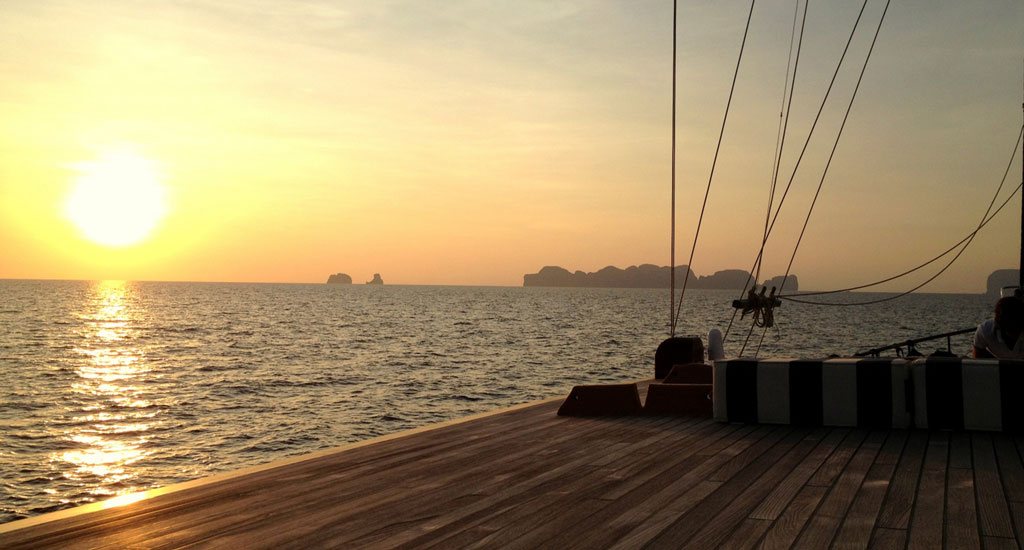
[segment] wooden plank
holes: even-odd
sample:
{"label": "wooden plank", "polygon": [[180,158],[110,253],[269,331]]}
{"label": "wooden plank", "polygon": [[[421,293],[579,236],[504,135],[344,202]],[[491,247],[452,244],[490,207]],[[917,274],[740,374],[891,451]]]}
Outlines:
{"label": "wooden plank", "polygon": [[990,537],[983,537],[984,548],[987,550],[1018,550],[1020,547],[1015,539],[1010,538]]}
{"label": "wooden plank", "polygon": [[948,468],[955,468],[968,469],[972,468],[972,458],[971,437],[969,433],[963,432],[953,432],[950,437],[950,446]]}
{"label": "wooden plank", "polygon": [[[745,445],[737,443],[740,440],[729,437],[712,443],[696,451],[693,456],[702,457],[715,457],[717,462],[727,461],[741,452],[747,447]],[[731,427],[735,428],[738,436],[745,438],[746,434],[750,434],[756,432],[762,437],[766,436],[771,432],[761,426],[753,425],[732,424]]]}
{"label": "wooden plank", "polygon": [[810,519],[797,541],[795,548],[825,548],[830,545],[872,464],[887,434],[879,430],[869,433],[836,480],[835,484]]}
{"label": "wooden plank", "polygon": [[903,550],[906,545],[907,531],[900,529],[877,528],[875,531],[870,544],[871,550]]}
{"label": "wooden plank", "polygon": [[742,521],[729,537],[722,542],[719,548],[754,548],[767,531],[773,525],[773,521],[752,519],[749,518]]}
{"label": "wooden plank", "polygon": [[750,431],[738,430],[736,426],[725,426],[717,424],[718,430],[712,434],[700,434],[698,438],[676,438],[669,444],[661,445],[657,452],[649,455],[642,461],[635,461],[633,455],[624,456],[609,466],[610,472],[607,476],[622,482],[601,495],[600,498],[611,501],[618,500],[642,486],[659,483],[659,478],[674,480],[687,473],[696,465],[706,461],[709,457],[699,452],[703,449],[723,445],[730,445],[743,438]]}
{"label": "wooden plank", "polygon": [[988,434],[980,433],[973,433],[972,438],[974,465],[974,478],[977,486],[979,526],[982,534],[988,536],[1013,538],[1014,534],[1010,519],[1009,510],[1003,490],[1003,485],[1000,478],[995,454],[991,438]]}
{"label": "wooden plank", "polygon": [[1021,457],[1011,438],[1004,434],[993,434],[993,441],[1000,475],[1006,497],[1009,502],[1024,502],[1024,464],[1022,464]]}
{"label": "wooden plank", "polygon": [[[736,482],[740,492],[731,498],[726,506],[713,515],[695,534],[689,536],[691,542],[685,547],[695,549],[729,547],[724,541],[762,501],[766,495],[806,457],[816,447],[820,434],[825,431],[820,429],[815,432],[816,437],[807,437],[806,432],[794,431],[792,438],[795,442],[784,455],[759,472],[754,479],[740,486],[741,481]],[[728,493],[729,488],[722,486],[723,499]],[[695,518],[689,518],[687,522],[696,522]],[[771,526],[769,522],[765,529]]]}
{"label": "wooden plank", "polygon": [[908,430],[900,429],[889,430],[885,443],[876,457],[875,464],[888,464],[897,465],[900,459],[910,433]]}
{"label": "wooden plank", "polygon": [[693,464],[694,460],[685,460],[707,447],[727,441],[724,437],[736,431],[739,426],[731,426],[713,422],[707,425],[716,429],[713,434],[698,433],[691,437],[680,437],[675,433],[671,440],[659,445],[650,447],[652,451],[644,456],[644,460],[637,460],[635,454],[625,455],[614,461],[607,464],[612,471],[608,476],[624,481],[599,497],[608,500],[615,500],[660,476],[676,477],[679,473]]}
{"label": "wooden plank", "polygon": [[869,545],[879,512],[897,464],[889,462],[887,456],[884,464],[876,463],[871,466],[844,519],[832,545],[833,548],[864,548]]}
{"label": "wooden plank", "polygon": [[[487,513],[495,508],[503,508],[507,499],[531,501],[530,508],[523,507],[521,511],[528,512],[533,508],[547,505],[543,499],[578,493],[582,488],[598,486],[605,475],[606,469],[586,468],[581,462],[573,466],[560,465],[563,459],[558,459],[554,465],[540,464],[541,468],[536,474],[524,477],[518,483],[472,505],[438,510],[430,520],[431,526],[447,526],[461,528],[472,526],[475,518],[486,520],[492,515]],[[378,533],[369,539],[360,539],[360,543],[386,536],[381,542],[388,546],[394,546],[416,538],[424,534],[423,530],[409,529],[399,534],[384,534]],[[593,454],[590,446],[584,446],[579,449],[581,461]],[[424,506],[430,506],[429,501],[437,498],[438,494],[423,494]],[[636,447],[657,444],[658,440],[642,440]],[[556,469],[557,477],[551,478],[552,468]],[[620,449],[623,454],[628,454],[628,450]],[[536,483],[539,479],[544,483]]]}
{"label": "wooden plank", "polygon": [[[519,517],[519,515],[510,516],[499,501],[489,509],[482,510],[478,521],[471,516],[463,517],[452,515],[446,518],[438,518],[433,524],[441,526],[409,543],[422,548],[429,541],[445,541],[445,546],[464,546],[464,541],[447,538],[452,536],[460,537],[459,530],[478,529],[473,525],[483,521],[479,529],[489,533],[502,528],[498,523]],[[723,434],[727,434],[734,431],[733,427],[716,424],[708,424],[699,431],[688,436],[683,432],[677,433],[673,445],[685,444],[684,450],[676,455],[675,460],[684,460],[687,452],[692,452]],[[613,481],[618,484],[634,482],[630,479],[618,479],[609,473],[602,473],[602,478],[593,482]],[[674,468],[675,462],[667,461],[659,466],[668,469]],[[577,489],[567,487],[566,490],[576,494]],[[651,445],[662,446],[660,442],[656,441]],[[622,456],[632,456],[625,452]],[[529,511],[527,507],[522,507],[524,511]],[[706,435],[713,432],[714,436]],[[605,468],[601,472],[608,472]],[[698,437],[697,441],[691,438]]]}
{"label": "wooden plank", "polygon": [[825,437],[821,438],[814,450],[784,479],[776,487],[748,517],[755,519],[777,520],[782,513],[811,477],[830,455],[839,443],[845,438],[849,431],[845,429],[832,429]]}
{"label": "wooden plank", "polygon": [[[340,497],[332,493],[297,495],[308,508],[307,513],[300,517],[281,519],[275,522],[277,529],[295,536],[327,532],[340,525],[345,525],[345,536],[354,537],[367,530],[377,529],[380,522],[359,515],[363,512],[389,507],[391,502],[401,501],[406,506],[420,502],[426,503],[443,496],[429,491],[429,487],[425,488],[428,494],[413,494],[402,489],[402,484],[389,481],[381,482],[381,477],[362,480],[353,480],[352,484],[364,485],[371,490],[360,490],[356,499],[353,494],[340,496],[352,506],[338,510],[334,504]],[[491,474],[490,469],[495,465],[484,463],[471,468],[457,468],[442,474],[435,472],[435,477],[442,479],[448,476],[460,477],[471,486],[480,486]],[[280,495],[275,495],[267,502],[249,502],[249,509],[261,510],[268,515],[278,515],[275,504]],[[381,473],[385,480],[402,480],[402,474],[390,471]],[[530,449],[522,450],[518,461],[529,461]],[[459,488],[453,484],[452,502],[457,500]],[[271,532],[264,535],[272,539],[277,533]],[[227,532],[225,528],[217,526],[216,531]],[[209,519],[197,518],[196,523]],[[335,509],[329,513],[321,511]],[[582,462],[587,457],[579,457]],[[285,487],[278,490],[290,490]]]}
{"label": "wooden plank", "polygon": [[[286,530],[294,537],[306,533],[312,533],[328,529],[321,524],[335,524],[346,517],[346,511],[351,515],[353,509],[372,509],[373,499],[378,497],[372,494],[352,500],[353,495],[336,495],[329,491],[323,496],[322,491],[298,496],[309,509],[305,517],[289,521],[298,521],[303,524]],[[269,502],[249,501],[248,509],[260,511],[267,515],[272,516],[280,513],[275,505],[281,496],[280,492],[274,494]],[[188,523],[193,526],[218,520],[218,516],[214,514],[204,513],[204,517],[196,518]],[[341,501],[346,499],[350,502],[357,502],[361,499],[365,501],[365,505],[339,509],[335,505],[335,501]],[[223,533],[228,532],[227,528],[211,524],[206,528]],[[385,485],[400,493],[400,485],[392,482]],[[366,480],[371,485],[380,484],[380,476]],[[478,470],[477,474],[485,478],[490,473]],[[288,522],[283,520],[278,523],[278,527],[283,529],[282,524],[286,527]],[[415,502],[415,495],[409,494],[408,501]],[[271,540],[276,533],[270,533]],[[469,477],[469,481],[474,481],[474,477]],[[328,510],[328,515],[320,510]],[[452,498],[453,503],[458,499]]]}
{"label": "wooden plank", "polygon": [[[701,462],[690,470],[652,495],[647,492],[638,494],[644,498],[628,507],[619,507],[620,512],[609,520],[599,532],[604,540],[615,541],[615,547],[628,548],[644,544],[674,522],[678,517],[691,509],[723,484],[719,481],[712,481],[705,479],[726,463],[752,446],[764,446],[764,440],[777,441],[781,433],[773,428],[764,426],[747,426],[735,432],[741,436],[716,454],[708,457],[695,456]],[[580,542],[586,544],[595,539],[585,536]]]}
{"label": "wooden plank", "polygon": [[918,549],[927,550],[942,547],[944,525],[946,468],[948,457],[948,434],[944,432],[934,432],[930,434],[914,505],[908,535],[908,550]]}
{"label": "wooden plank", "polygon": [[862,429],[856,429],[849,432],[847,436],[812,477],[807,481],[808,485],[827,487],[831,486],[842,472],[867,435],[866,431]]}
{"label": "wooden plank", "polygon": [[[883,503],[891,485],[892,479],[908,437],[907,430],[890,430],[886,436],[885,442],[875,457],[875,460],[856,495],[833,543],[834,548],[863,548],[874,543],[873,535]],[[900,531],[900,545],[905,539],[905,532]],[[880,539],[877,544],[883,544]]]}
{"label": "wooden plank", "polygon": [[[619,477],[606,470],[601,470],[599,476],[592,477],[585,486],[568,486],[559,493],[565,498],[552,504],[556,509],[550,512],[541,508],[543,501],[539,499],[533,501],[529,507],[509,513],[498,510],[496,514],[485,518],[480,527],[489,534],[500,531],[511,521],[520,521],[524,524],[536,527],[551,522],[561,521],[554,519],[561,507],[572,507],[576,499],[598,499],[604,503],[587,503],[592,510],[584,519],[573,518],[572,525],[582,528],[583,522],[592,522],[591,517],[597,512],[608,508],[610,503],[600,497],[612,487],[638,483],[633,479]],[[662,469],[655,469],[648,474],[652,479],[663,473],[678,468],[677,463],[687,460],[687,455],[692,453],[701,446],[714,441],[711,437],[694,442],[681,436],[676,444],[686,444],[669,460],[653,462]],[[444,538],[444,545],[448,547],[462,547],[472,542],[456,532],[451,534],[457,538]],[[713,424],[708,429],[717,429],[719,433],[727,434],[735,431],[735,427]],[[416,546],[422,547],[426,540],[422,538],[414,540]],[[558,527],[552,536],[556,537],[564,528]],[[455,527],[457,522],[446,519],[451,527]],[[457,524],[466,524],[465,519],[460,519]],[[518,529],[522,527],[512,527]]]}
{"label": "wooden plank", "polygon": [[[571,464],[567,470],[564,464],[559,467],[559,475],[553,479],[543,479],[551,474],[549,466],[545,466],[542,461],[538,474],[524,477],[511,493],[506,489],[490,498],[479,502],[467,507],[454,507],[449,517],[449,521],[460,521],[465,518],[467,513],[471,514],[483,507],[494,505],[500,506],[506,498],[531,500],[537,495],[563,492],[565,482],[574,478],[575,474],[583,472],[584,462],[590,454],[586,445],[576,449],[579,459],[574,470]],[[437,508],[437,504],[430,502],[440,496],[436,493],[429,493],[416,496],[425,506]],[[554,456],[559,464],[567,458]],[[410,504],[410,498],[402,501],[402,506]],[[401,536],[418,534],[410,529],[410,533],[405,533]],[[364,525],[361,529],[365,531],[372,525]],[[431,517],[430,521],[436,524],[437,518]],[[574,446],[578,446],[579,441],[573,441]],[[382,536],[381,531],[372,536]],[[351,530],[351,526],[346,526],[345,531]],[[544,483],[534,483],[542,479]],[[588,472],[597,470],[591,468]],[[438,513],[445,511],[441,509]]]}
{"label": "wooden plank", "polygon": [[[797,464],[814,446],[809,442],[802,442],[808,432],[806,428],[788,428],[787,436],[779,440],[754,460],[747,462],[747,467],[737,472],[716,491],[698,505],[679,518],[650,542],[647,548],[678,548],[680,541],[689,541],[696,547],[714,547],[744,518],[763,496],[767,494],[786,472]],[[719,469],[713,477],[718,477],[723,470]]]}
{"label": "wooden plank", "polygon": [[673,477],[665,476],[665,483],[660,477],[616,499],[614,503],[588,519],[588,529],[566,544],[565,548],[590,548],[608,545],[608,541],[631,540],[648,540],[665,528],[679,516],[720,486],[722,482],[709,482],[704,479],[735,455],[764,438],[772,431],[756,426],[743,426],[705,448],[715,447],[721,451],[717,454],[707,455],[699,449],[687,461],[690,467],[678,469],[683,473]]}
{"label": "wooden plank", "polygon": [[878,523],[880,527],[904,531],[909,527],[910,518],[921,472],[924,456],[928,441],[928,432],[918,430],[909,434],[895,473],[890,484],[889,490],[878,519]]}
{"label": "wooden plank", "polygon": [[608,547],[612,550],[623,550],[641,547],[669,527],[676,519],[704,501],[708,496],[715,493],[724,482],[703,480],[698,483],[657,513],[647,515],[645,519],[624,535],[613,539],[614,543]]}
{"label": "wooden plank", "polygon": [[947,491],[945,533],[945,540],[948,547],[960,549],[972,549],[981,547],[981,541],[978,529],[977,514],[975,506],[975,491],[973,473],[969,468],[952,468],[948,469]]}
{"label": "wooden plank", "polygon": [[789,549],[797,539],[807,522],[827,492],[827,487],[805,485],[800,491],[790,502],[786,508],[766,534],[759,548],[763,550],[778,550]]}
{"label": "wooden plank", "polygon": [[[766,438],[764,441],[745,449],[726,462],[716,471],[709,476],[707,480],[714,481],[727,481],[762,456],[764,452],[771,448],[777,443],[778,439]],[[790,427],[777,426],[765,427],[772,431],[772,435],[776,434],[780,436],[789,434]]]}
{"label": "wooden plank", "polygon": [[[460,547],[465,549],[492,548],[501,548],[511,550],[531,550],[545,546],[548,540],[561,533],[574,529],[578,522],[584,519],[603,507],[607,506],[607,502],[584,497],[574,498],[570,507],[562,503],[553,503],[548,506],[536,509],[534,513],[513,522],[504,524],[501,529],[497,529],[486,536]],[[548,520],[540,524],[537,518],[544,518]],[[379,547],[390,547],[385,543]],[[562,510],[557,510],[555,506],[560,506]]]}
{"label": "wooden plank", "polygon": [[1015,538],[1019,541],[1024,541],[1024,503],[1013,502],[1009,504],[1010,508],[1011,516],[1014,525],[1015,533]]}

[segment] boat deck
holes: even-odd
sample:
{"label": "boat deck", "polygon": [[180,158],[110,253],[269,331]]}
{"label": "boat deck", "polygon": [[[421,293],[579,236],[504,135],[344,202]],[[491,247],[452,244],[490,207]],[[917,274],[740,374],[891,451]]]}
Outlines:
{"label": "boat deck", "polygon": [[1024,528],[1024,438],[1004,434],[723,424],[699,417],[566,418],[556,416],[557,399],[374,440],[231,474],[151,491],[135,503],[114,507],[97,504],[0,526],[0,548],[120,549],[125,548],[631,548],[1019,548]]}

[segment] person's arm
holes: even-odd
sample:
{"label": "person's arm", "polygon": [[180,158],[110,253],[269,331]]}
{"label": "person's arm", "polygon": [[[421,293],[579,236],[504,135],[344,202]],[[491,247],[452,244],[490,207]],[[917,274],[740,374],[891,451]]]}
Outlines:
{"label": "person's arm", "polygon": [[973,358],[979,359],[994,358],[994,355],[988,350],[987,341],[985,337],[985,325],[991,321],[986,321],[978,326],[973,338]]}

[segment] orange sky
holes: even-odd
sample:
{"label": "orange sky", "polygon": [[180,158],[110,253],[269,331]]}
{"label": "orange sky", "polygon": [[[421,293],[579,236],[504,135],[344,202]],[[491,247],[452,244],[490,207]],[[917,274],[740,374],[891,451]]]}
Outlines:
{"label": "orange sky", "polygon": [[[173,6],[133,1],[8,3],[0,8],[0,74],[0,278],[322,282],[333,272],[347,272],[359,283],[379,271],[387,283],[520,285],[524,274],[548,264],[593,271],[608,265],[669,264],[671,1],[595,1],[451,2],[192,2]],[[1017,0],[937,6],[922,0],[893,4],[793,269],[804,288],[827,289],[879,279],[925,261],[972,231],[1002,176],[1021,125],[1024,6]],[[791,3],[757,7],[693,269],[699,274],[751,266],[763,226],[793,12]],[[688,256],[749,3],[682,1],[679,28],[678,264]],[[883,4],[873,2],[793,187],[766,255],[766,274],[783,273]],[[811,4],[783,166],[787,177],[860,6],[836,1]],[[1020,205],[1017,199],[980,236],[949,273],[925,290],[980,292],[990,271],[1018,265]],[[101,224],[124,231],[130,217],[152,217],[153,228],[135,244],[112,246],[91,241],[82,225]],[[103,214],[71,214],[69,198],[98,173],[122,186],[90,191]],[[147,166],[143,175],[111,176],[124,168],[96,169],[110,158],[130,158]],[[129,199],[123,185],[143,185],[160,186],[155,199]],[[1019,154],[1007,184],[1020,182]]]}

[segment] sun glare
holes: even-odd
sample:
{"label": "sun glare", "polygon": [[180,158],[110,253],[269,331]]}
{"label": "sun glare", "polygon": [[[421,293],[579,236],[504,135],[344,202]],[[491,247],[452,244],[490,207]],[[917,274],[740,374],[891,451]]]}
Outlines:
{"label": "sun glare", "polygon": [[142,241],[152,230],[165,212],[164,191],[161,182],[161,175],[155,164],[150,160],[128,153],[103,154],[98,160],[74,165],[79,174],[66,204],[67,215],[88,240],[108,246],[128,246]]}

